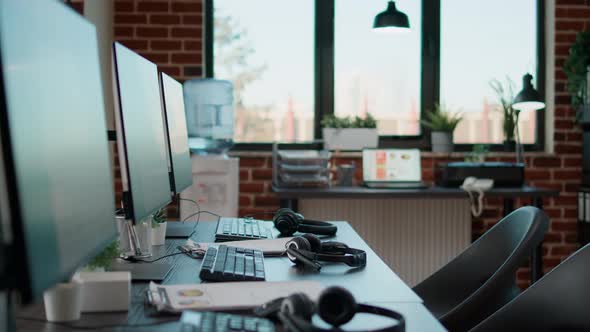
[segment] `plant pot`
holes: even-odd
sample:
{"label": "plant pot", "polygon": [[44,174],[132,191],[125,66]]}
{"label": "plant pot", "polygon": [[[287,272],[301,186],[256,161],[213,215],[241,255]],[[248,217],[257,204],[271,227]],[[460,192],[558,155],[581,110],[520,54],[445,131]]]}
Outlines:
{"label": "plant pot", "polygon": [[82,306],[82,284],[76,281],[65,283],[60,283],[48,290],[44,292],[43,296],[46,318],[50,322],[65,322],[79,320]]}
{"label": "plant pot", "polygon": [[162,222],[164,223],[153,223],[152,226],[152,233],[151,231],[152,239],[152,245],[157,245],[157,246],[166,244],[165,243],[166,231],[167,222]]}
{"label": "plant pot", "polygon": [[438,152],[449,153],[453,152],[453,132],[439,132],[433,131],[431,134],[431,138],[432,152]]}
{"label": "plant pot", "polygon": [[365,148],[376,148],[378,145],[378,134],[376,128],[323,128],[324,148],[328,150],[361,150]]}
{"label": "plant pot", "polygon": [[101,272],[77,272],[72,279],[81,283],[82,289],[82,298],[81,313],[92,312],[103,312],[128,311],[130,303],[131,279],[131,272],[127,271],[123,272]]}
{"label": "plant pot", "polygon": [[516,150],[516,142],[513,140],[505,140],[503,141],[504,151],[507,152],[515,152]]}

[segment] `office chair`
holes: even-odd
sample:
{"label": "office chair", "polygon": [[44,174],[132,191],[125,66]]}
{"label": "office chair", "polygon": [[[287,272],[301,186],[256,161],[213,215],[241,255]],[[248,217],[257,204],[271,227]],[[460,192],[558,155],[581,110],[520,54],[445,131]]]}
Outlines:
{"label": "office chair", "polygon": [[516,285],[516,272],[519,267],[532,253],[535,247],[540,244],[548,227],[549,220],[545,213],[535,207],[527,206],[518,209],[502,219],[463,252],[428,278],[414,287],[414,291],[423,299],[425,305],[449,331],[467,331],[486,318],[518,295],[520,291]]}
{"label": "office chair", "polygon": [[586,245],[571,256],[509,303],[475,327],[472,332],[495,331],[590,331],[590,316],[588,312],[590,305],[590,245]]}

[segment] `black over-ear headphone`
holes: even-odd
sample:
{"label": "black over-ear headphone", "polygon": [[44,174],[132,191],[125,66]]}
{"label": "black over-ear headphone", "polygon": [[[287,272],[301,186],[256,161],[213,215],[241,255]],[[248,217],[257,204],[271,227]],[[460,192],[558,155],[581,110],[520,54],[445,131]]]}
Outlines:
{"label": "black over-ear headphone", "polygon": [[320,270],[322,266],[318,261],[343,263],[353,267],[364,267],[366,264],[366,252],[360,249],[350,248],[346,244],[338,242],[330,241],[323,242],[317,237],[312,234],[305,234],[299,237],[295,237],[286,243],[286,253],[289,259],[297,265],[305,265]]}
{"label": "black over-ear headphone", "polygon": [[320,235],[329,235],[327,236],[335,235],[337,231],[337,227],[330,223],[323,221],[305,219],[303,215],[299,214],[288,208],[281,208],[274,213],[273,220],[275,227],[280,231],[281,235],[290,236],[296,232],[309,233]]}
{"label": "black over-ear headphone", "polygon": [[320,294],[317,305],[303,293],[296,293],[284,298],[274,300],[255,310],[258,315],[265,316],[276,316],[283,325],[287,331],[297,332],[328,331],[332,331],[335,329],[323,329],[312,324],[312,317],[316,311],[322,320],[339,330],[339,326],[347,323],[354,317],[356,313],[365,313],[388,317],[397,320],[397,324],[374,330],[372,332],[405,332],[405,320],[402,314],[395,311],[380,307],[363,304],[357,304],[352,294],[344,288],[334,286],[326,289]]}

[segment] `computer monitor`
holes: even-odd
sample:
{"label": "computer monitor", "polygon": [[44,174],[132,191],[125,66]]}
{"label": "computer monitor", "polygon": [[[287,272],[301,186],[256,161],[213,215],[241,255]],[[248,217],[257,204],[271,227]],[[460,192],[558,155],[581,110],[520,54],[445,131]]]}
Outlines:
{"label": "computer monitor", "polygon": [[160,73],[160,78],[163,103],[163,112],[166,135],[165,135],[168,151],[168,156],[170,176],[170,187],[173,195],[179,194],[185,189],[192,186],[192,167],[188,143],[188,135],[186,122],[184,101],[182,84],[172,78],[164,73]]}
{"label": "computer monitor", "polygon": [[17,289],[25,303],[40,297],[44,291],[59,282],[68,281],[75,271],[111,243],[117,236],[114,212],[113,180],[108,146],[106,121],[95,27],[65,5],[57,1],[36,1],[34,5],[27,1],[0,1],[0,92],[0,131],[1,151],[0,184],[2,193],[0,201],[2,240],[0,244],[8,254],[0,258],[9,267],[1,280],[0,288]]}
{"label": "computer monitor", "polygon": [[119,43],[113,43],[114,54],[115,90],[115,101],[117,140],[123,190],[123,202],[126,218],[136,223],[165,206],[171,201],[167,154],[161,104],[160,90],[157,66]]}

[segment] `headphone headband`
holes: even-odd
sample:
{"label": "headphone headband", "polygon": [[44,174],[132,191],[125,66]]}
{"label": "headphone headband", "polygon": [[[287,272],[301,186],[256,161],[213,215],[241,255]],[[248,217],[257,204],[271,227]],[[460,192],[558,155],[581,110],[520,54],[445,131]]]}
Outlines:
{"label": "headphone headband", "polygon": [[[357,304],[354,298],[350,292],[340,287],[329,287],[323,291],[320,295],[317,305],[303,294],[299,293],[272,301],[255,310],[257,314],[267,317],[276,315],[286,331],[309,332],[325,332],[337,330],[341,331],[340,326],[345,324],[350,321],[354,317],[356,313],[364,313],[388,317],[397,321],[396,323],[379,329],[371,330],[371,332],[405,332],[405,321],[404,316],[397,312],[386,308],[363,304]],[[314,312],[318,313],[321,319],[333,326],[329,329],[323,328],[313,325],[312,318]]]}
{"label": "headphone headband", "polygon": [[310,233],[320,235],[331,236],[336,235],[337,227],[332,224],[328,222],[308,219],[302,219],[298,226],[298,231],[304,233]]}
{"label": "headphone headband", "polygon": [[294,238],[286,243],[286,252],[289,259],[296,264],[303,264],[314,268],[320,270],[322,266],[318,261],[338,263],[342,263],[355,268],[366,266],[366,252],[360,249],[350,248],[346,244],[337,242],[325,242],[325,247],[318,237],[311,234],[306,234],[303,236]]}
{"label": "headphone headband", "polygon": [[328,236],[335,235],[337,231],[337,227],[328,222],[308,219],[306,219],[300,214],[288,208],[282,208],[277,210],[273,217],[273,221],[275,226],[283,236],[290,236],[297,232],[317,234],[318,235],[324,235]]}

